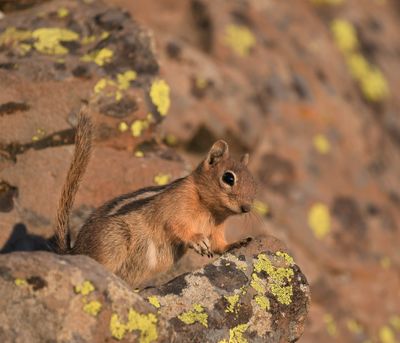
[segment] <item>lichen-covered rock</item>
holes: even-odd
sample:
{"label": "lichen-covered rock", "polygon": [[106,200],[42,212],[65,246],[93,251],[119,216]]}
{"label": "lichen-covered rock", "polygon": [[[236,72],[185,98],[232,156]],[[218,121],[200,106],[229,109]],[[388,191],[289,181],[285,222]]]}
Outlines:
{"label": "lichen-covered rock", "polygon": [[[165,117],[169,108],[169,86],[159,76],[159,67],[154,51],[152,38],[149,32],[138,25],[127,12],[107,5],[100,1],[94,3],[83,1],[56,0],[37,5],[29,9],[8,14],[0,22],[0,86],[3,90],[0,95],[0,125],[3,129],[0,141],[0,149],[9,154],[11,158],[29,148],[35,148],[47,138],[47,145],[53,142],[55,132],[60,136],[59,143],[65,140],[70,143],[71,139],[61,134],[76,122],[75,115],[83,102],[90,102],[92,111],[102,114],[96,118],[100,127],[98,138],[102,140],[114,137],[119,133],[117,129],[123,120],[127,134],[132,133],[137,142],[139,136],[151,137],[151,129]],[[136,122],[136,131],[131,127]]]}
{"label": "lichen-covered rock", "polygon": [[60,256],[44,252],[28,253],[14,253],[0,256],[0,342],[41,342],[46,341],[69,342],[110,342],[115,340],[142,342],[293,342],[301,336],[308,309],[310,295],[307,281],[291,257],[287,253],[268,251],[268,243],[257,239],[247,246],[222,256],[212,263],[199,270],[185,274],[157,288],[148,288],[138,293],[129,289],[126,284],[88,257],[80,256]]}

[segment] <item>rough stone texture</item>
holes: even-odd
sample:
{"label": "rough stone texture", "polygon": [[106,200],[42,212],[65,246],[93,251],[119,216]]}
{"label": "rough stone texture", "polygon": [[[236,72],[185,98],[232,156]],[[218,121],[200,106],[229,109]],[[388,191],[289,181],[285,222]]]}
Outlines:
{"label": "rough stone texture", "polygon": [[[125,342],[218,342],[222,341],[231,342],[295,342],[302,333],[309,302],[309,287],[304,276],[296,265],[278,252],[268,250],[271,245],[266,241],[257,240],[244,247],[223,256],[204,268],[181,276],[158,288],[149,288],[139,293],[132,292],[123,282],[88,257],[80,256],[58,256],[47,252],[15,253],[0,256],[0,290],[2,295],[0,299],[0,342],[41,342],[46,341],[69,342],[110,342],[117,339]],[[261,264],[257,270],[258,262],[264,257],[270,265],[283,270],[292,270],[291,277],[283,280],[282,287],[290,287],[292,291],[288,304],[281,304],[273,293],[271,285],[276,284],[276,276],[265,272]],[[269,304],[267,309],[261,307],[255,300],[261,295]],[[258,283],[264,289],[260,291],[253,283],[255,275],[259,276]],[[101,306],[97,313],[92,307],[94,303]],[[227,299],[236,295],[237,299],[233,302]]]}
{"label": "rough stone texture", "polygon": [[[121,13],[128,13],[153,34],[160,74],[171,87],[171,111],[158,129],[159,137],[152,129],[136,139],[127,132],[120,134],[116,129],[121,120],[130,121],[147,116],[147,104],[140,85],[133,84],[119,106],[95,99],[94,116],[100,127],[96,149],[108,148],[91,173],[90,180],[96,180],[96,173],[101,173],[102,187],[87,184],[79,195],[72,221],[76,227],[96,204],[108,199],[106,192],[123,191],[132,169],[132,183],[143,176],[134,169],[139,159],[132,157],[132,152],[145,147],[136,144],[156,137],[145,145],[160,159],[159,170],[153,169],[149,173],[163,172],[163,160],[171,155],[171,150],[158,154],[161,139],[171,145],[193,167],[215,138],[228,139],[233,153],[250,152],[250,168],[260,180],[259,199],[268,204],[268,213],[259,221],[255,217],[230,220],[228,237],[232,239],[267,231],[286,243],[311,285],[313,299],[308,321],[302,341],[307,342],[392,342],[399,339],[400,240],[399,147],[400,70],[398,60],[399,50],[399,5],[397,0],[318,0],[288,1],[254,0],[226,1],[200,0],[187,1],[107,0],[108,5],[123,8],[119,14],[96,1],[55,1],[18,12],[19,18],[28,17],[29,26],[43,7],[54,14],[64,7],[70,10],[79,25],[86,20],[100,35],[105,25],[112,27]],[[65,69],[51,57],[39,55],[34,49],[27,56],[11,55],[9,49],[1,50],[0,69],[0,182],[3,168],[23,174],[28,171],[17,165],[26,159],[23,152],[13,159],[13,152],[30,143],[37,129],[43,128],[48,138],[65,131],[65,145],[72,142],[71,128],[82,98],[88,100],[95,84],[101,77],[110,77],[107,68],[79,61],[87,47],[79,47],[77,55],[68,54]],[[360,53],[383,73],[389,87],[389,96],[377,103],[371,103],[364,97],[332,35],[331,26],[334,19],[346,19],[355,27]],[[0,212],[1,240],[5,241],[15,224],[22,220],[16,209],[29,190],[18,188],[18,193],[0,190],[0,209],[14,207],[10,212]],[[255,43],[246,56],[239,56],[226,41],[227,27],[232,24],[245,26],[255,36]],[[28,226],[22,245],[27,249],[30,241],[40,241],[41,235],[50,236],[54,207],[53,203],[38,217],[28,210],[25,221],[47,223],[42,226]],[[53,175],[36,175],[28,187],[53,184],[59,190],[66,169],[52,165],[59,159],[47,152],[45,161]],[[330,213],[326,235],[316,235],[309,225],[309,210],[319,203]],[[157,284],[164,283],[169,277],[200,267],[210,261],[189,253],[170,275],[158,276]],[[52,14],[36,24],[68,26],[71,18],[61,19]],[[16,13],[9,12],[0,23],[1,30],[13,23]],[[31,196],[41,204],[54,195],[41,191]],[[99,21],[101,29],[87,13],[111,12]],[[54,148],[56,141],[39,143],[42,150],[62,151]],[[103,171],[100,163],[107,163],[116,150],[122,154]],[[330,147],[321,154],[320,138],[321,134]],[[139,97],[138,110],[128,100]],[[24,0],[17,3],[31,5],[42,1]],[[15,10],[16,1],[2,1],[10,6]],[[12,179],[27,180],[25,175],[14,175]],[[153,184],[150,176],[140,186]],[[16,185],[9,184],[0,189],[9,190]],[[125,118],[114,117],[131,110]],[[18,233],[27,229],[17,225]],[[129,167],[124,175],[121,165]],[[74,14],[76,6],[84,7]],[[327,3],[341,3],[336,7]]]}

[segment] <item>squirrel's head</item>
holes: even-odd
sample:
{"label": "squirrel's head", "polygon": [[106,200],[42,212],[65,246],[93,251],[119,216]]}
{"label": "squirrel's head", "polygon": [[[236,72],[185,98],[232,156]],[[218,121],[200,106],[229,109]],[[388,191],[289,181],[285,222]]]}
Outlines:
{"label": "squirrel's head", "polygon": [[248,154],[243,155],[239,162],[230,157],[228,144],[224,140],[219,140],[213,144],[207,156],[201,163],[195,171],[196,174],[195,181],[198,185],[199,195],[202,201],[210,210],[223,219],[230,215],[250,212],[256,193],[256,183],[247,167],[249,156]]}

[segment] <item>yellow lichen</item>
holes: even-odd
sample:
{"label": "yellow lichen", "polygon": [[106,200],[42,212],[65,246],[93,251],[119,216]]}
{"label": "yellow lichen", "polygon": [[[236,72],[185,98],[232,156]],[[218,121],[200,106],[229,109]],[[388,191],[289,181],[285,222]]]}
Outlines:
{"label": "yellow lichen", "polygon": [[168,184],[170,180],[171,176],[168,174],[159,173],[154,177],[154,181],[156,184],[161,186],[164,185]]}
{"label": "yellow lichen", "polygon": [[136,72],[132,70],[129,70],[123,73],[117,74],[117,78],[118,88],[121,90],[125,90],[129,88],[130,84],[130,82],[135,80],[137,78],[137,74]]}
{"label": "yellow lichen", "polygon": [[349,331],[355,334],[360,334],[363,330],[362,326],[355,320],[353,319],[349,319],[346,321],[346,325]]}
{"label": "yellow lichen", "polygon": [[206,88],[207,84],[208,84],[207,79],[201,77],[197,77],[195,80],[196,87],[200,89],[202,89]]}
{"label": "yellow lichen", "polygon": [[139,150],[137,150],[136,152],[135,150],[134,156],[139,158],[144,157],[144,155],[143,151]]}
{"label": "yellow lichen", "polygon": [[123,338],[125,334],[127,329],[125,324],[121,323],[117,314],[113,313],[115,314],[112,314],[110,322],[110,329],[112,337],[113,337],[119,340]]}
{"label": "yellow lichen", "polygon": [[149,124],[147,120],[135,120],[131,125],[131,132],[133,137],[138,137],[142,134],[142,130],[143,131],[149,127]]}
{"label": "yellow lichen", "polygon": [[159,301],[157,297],[158,296],[149,296],[148,299],[149,303],[153,305],[154,307],[159,308],[161,307],[159,306],[161,306]]}
{"label": "yellow lichen", "polygon": [[254,47],[256,43],[256,39],[253,33],[246,26],[242,25],[237,25],[231,24],[226,27],[225,32],[225,43],[232,48],[234,52],[243,57],[248,55],[253,47]]}
{"label": "yellow lichen", "polygon": [[89,303],[85,304],[83,308],[84,312],[85,312],[92,316],[97,316],[100,311],[102,307],[102,304],[98,301],[90,301]]}
{"label": "yellow lichen", "polygon": [[353,25],[349,22],[345,20],[341,19],[335,19],[331,24],[331,29],[334,36],[334,39],[337,45],[342,52],[347,52],[352,51],[358,48],[359,43],[358,42],[356,31]]}
{"label": "yellow lichen", "polygon": [[158,112],[162,115],[166,115],[170,106],[170,89],[168,85],[165,80],[155,80],[152,84],[150,91],[150,96],[153,103],[156,107]]}
{"label": "yellow lichen", "polygon": [[387,256],[385,256],[380,259],[380,264],[383,269],[389,269],[391,266],[391,259]]}
{"label": "yellow lichen", "polygon": [[89,281],[87,280],[82,283],[82,284],[75,286],[74,290],[75,290],[76,293],[79,293],[85,296],[89,294],[95,290],[95,288],[93,284]]}
{"label": "yellow lichen", "polygon": [[285,252],[277,251],[275,255],[283,258],[287,264],[292,265],[294,264],[294,260],[292,256],[291,256]]}
{"label": "yellow lichen", "polygon": [[317,134],[313,139],[313,143],[314,147],[320,154],[324,155],[329,153],[331,148],[329,140],[322,134]]}
{"label": "yellow lichen", "polygon": [[128,322],[126,325],[127,331],[131,332],[135,330],[139,330],[140,334],[139,343],[149,343],[157,340],[158,336],[157,329],[157,319],[155,315],[151,313],[147,314],[141,314],[130,308],[128,316]]}
{"label": "yellow lichen", "polygon": [[32,32],[27,30],[21,30],[17,29],[14,27],[8,27],[0,36],[0,45],[12,45],[31,38],[32,36]]}
{"label": "yellow lichen", "polygon": [[259,200],[255,200],[253,203],[253,207],[256,212],[260,215],[263,216],[267,215],[269,212],[269,208],[267,204]]}
{"label": "yellow lichen", "polygon": [[67,29],[59,28],[40,28],[32,31],[32,37],[37,40],[34,44],[35,49],[42,53],[47,54],[62,55],[68,53],[68,49],[61,44],[61,42],[66,41],[75,41],[79,40],[79,34],[73,31]]}
{"label": "yellow lichen", "polygon": [[172,134],[167,134],[165,137],[165,143],[170,146],[176,146],[178,142],[178,140],[176,136]]}
{"label": "yellow lichen", "polygon": [[393,327],[398,331],[400,331],[400,316],[398,315],[394,315],[390,317],[389,321],[392,326]]}
{"label": "yellow lichen", "polygon": [[[286,283],[290,283],[294,275],[293,269],[289,267],[277,267],[273,266],[269,258],[264,254],[259,254],[255,263],[254,264],[254,268],[257,273],[264,271],[269,275],[269,279],[268,288],[270,292],[274,295],[281,304],[289,305],[292,301],[293,291],[292,285]],[[260,278],[255,274],[253,274],[251,284],[253,288],[255,288],[260,295],[263,293],[260,284]]]}
{"label": "yellow lichen", "polygon": [[254,299],[257,304],[263,309],[265,310],[269,310],[270,306],[270,302],[268,298],[265,296],[257,294]]}
{"label": "yellow lichen", "polygon": [[99,50],[91,52],[90,54],[85,54],[81,59],[82,61],[87,62],[93,62],[100,66],[102,66],[108,63],[112,60],[113,55],[113,51],[107,48],[104,48]]}
{"label": "yellow lichen", "polygon": [[323,320],[326,326],[327,331],[330,336],[335,337],[337,334],[337,329],[336,324],[332,315],[330,314],[325,314],[323,318]]}
{"label": "yellow lichen", "polygon": [[389,89],[386,80],[381,71],[376,68],[371,67],[369,71],[363,78],[359,80],[361,90],[366,99],[370,101],[375,102],[382,100],[387,97],[389,93]]}
{"label": "yellow lichen", "polygon": [[367,60],[359,51],[359,45],[356,30],[350,22],[341,19],[337,19],[332,22],[331,27],[336,44],[343,53],[348,67],[351,74],[358,83],[363,96],[369,101],[374,102],[379,102],[386,98],[389,94],[389,87],[385,78],[381,71],[376,67],[372,66]]}
{"label": "yellow lichen", "polygon": [[331,222],[329,209],[325,204],[321,203],[316,203],[310,208],[308,215],[308,223],[314,234],[316,238],[321,239],[328,235],[330,231],[331,227]]}
{"label": "yellow lichen", "polygon": [[340,5],[344,3],[344,0],[312,0],[312,3],[315,5],[328,5],[335,6]]}
{"label": "yellow lichen", "polygon": [[110,33],[106,31],[103,31],[101,35],[100,36],[100,40],[102,40],[107,39],[110,35]]}
{"label": "yellow lichen", "polygon": [[147,314],[141,314],[130,308],[128,315],[128,320],[126,324],[122,323],[119,318],[117,314],[112,314],[110,322],[110,330],[113,337],[119,340],[123,338],[127,332],[140,331],[140,335],[139,340],[140,343],[148,343],[156,341],[158,337],[157,328],[157,319],[155,315],[151,313],[146,315]]}
{"label": "yellow lichen", "polygon": [[14,282],[16,284],[14,285],[21,286],[26,286],[28,285],[26,280],[21,278],[16,278]]}
{"label": "yellow lichen", "polygon": [[84,45],[90,44],[96,41],[96,36],[94,35],[90,35],[92,36],[86,36],[82,38],[81,43]]}
{"label": "yellow lichen", "polygon": [[41,139],[45,136],[45,132],[44,129],[40,128],[39,128],[37,129],[36,130],[36,134],[32,136],[32,141],[35,142]]}
{"label": "yellow lichen", "polygon": [[225,300],[226,299],[228,303],[227,309],[226,307],[225,312],[229,313],[233,313],[238,311],[239,306],[238,305],[235,310],[235,306],[239,303],[239,294],[235,294],[235,295],[228,296],[224,296]]}
{"label": "yellow lichen", "polygon": [[60,18],[64,18],[68,16],[69,14],[69,10],[67,8],[61,7],[63,8],[58,9],[57,14],[58,17]]}
{"label": "yellow lichen", "polygon": [[247,324],[241,324],[229,330],[231,331],[230,332],[229,343],[247,343],[248,341],[243,336],[244,333],[247,329],[249,325]]}
{"label": "yellow lichen", "polygon": [[266,290],[266,288],[262,280],[263,279],[260,279],[256,273],[253,273],[252,275],[252,279],[250,283],[251,287],[257,291],[257,293],[262,294],[264,294]]}
{"label": "yellow lichen", "polygon": [[129,128],[128,124],[127,123],[123,121],[124,122],[120,122],[118,125],[118,130],[121,132],[126,132]]}
{"label": "yellow lichen", "polygon": [[379,333],[379,338],[382,343],[396,343],[396,340],[395,335],[391,328],[388,326],[384,326],[380,328]]}
{"label": "yellow lichen", "polygon": [[204,307],[198,304],[193,305],[193,310],[191,310],[181,313],[183,314],[178,315],[178,318],[183,322],[188,325],[193,324],[197,322],[201,323],[203,326],[208,327],[208,317],[207,313],[204,312]]}

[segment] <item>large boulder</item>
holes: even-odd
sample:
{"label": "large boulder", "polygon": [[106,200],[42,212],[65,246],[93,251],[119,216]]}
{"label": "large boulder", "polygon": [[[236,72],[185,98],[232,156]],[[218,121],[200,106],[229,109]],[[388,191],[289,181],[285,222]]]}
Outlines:
{"label": "large boulder", "polygon": [[139,292],[129,289],[125,283],[93,260],[84,256],[61,256],[45,252],[22,252],[0,255],[0,342],[109,342],[114,341],[139,342],[295,342],[303,332],[310,299],[309,287],[305,277],[288,253],[272,250],[274,245],[267,241],[255,240],[248,245],[224,255],[199,270],[184,274],[157,288],[148,288]]}

